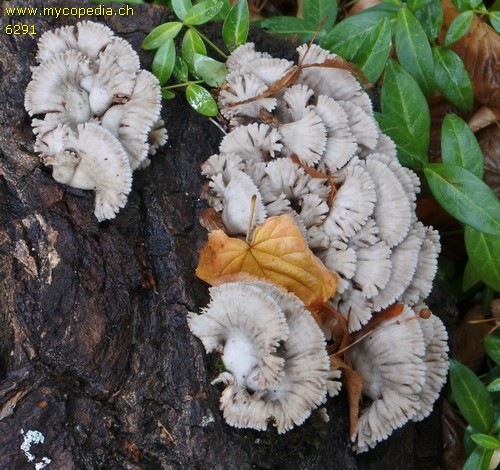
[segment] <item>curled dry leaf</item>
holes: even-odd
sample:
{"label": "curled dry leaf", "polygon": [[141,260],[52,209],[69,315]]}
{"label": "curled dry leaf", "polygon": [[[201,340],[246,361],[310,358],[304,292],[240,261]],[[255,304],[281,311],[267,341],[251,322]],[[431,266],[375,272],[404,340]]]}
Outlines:
{"label": "curled dry leaf", "polygon": [[335,293],[337,280],[336,275],[327,270],[321,261],[310,250],[299,229],[288,214],[269,218],[254,230],[252,242],[248,243],[238,238],[228,236],[221,230],[216,230],[210,233],[207,242],[200,252],[199,264],[195,272],[198,277],[212,285],[216,285],[239,277],[243,272],[259,278],[267,279],[295,293],[311,310],[315,310]]}
{"label": "curled dry leaf", "polygon": [[[475,100],[492,108],[500,108],[500,75],[497,70],[500,62],[500,36],[476,14],[468,31],[461,39],[452,45],[452,49],[461,57],[472,81]],[[446,31],[453,20],[461,12],[452,5],[451,0],[443,0],[443,31]]]}
{"label": "curled dry leaf", "polygon": [[485,178],[486,182],[492,189],[499,198],[500,196],[500,148],[498,144],[500,140],[500,127],[494,124],[478,133],[477,137],[485,158],[484,162],[485,164]]}

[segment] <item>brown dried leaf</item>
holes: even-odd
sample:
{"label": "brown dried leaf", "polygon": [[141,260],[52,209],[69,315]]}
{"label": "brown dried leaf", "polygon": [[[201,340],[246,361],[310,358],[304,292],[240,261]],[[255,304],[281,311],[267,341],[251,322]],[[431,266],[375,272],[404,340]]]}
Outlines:
{"label": "brown dried leaf", "polygon": [[254,230],[253,241],[249,244],[238,238],[228,237],[221,229],[210,233],[207,242],[200,252],[199,264],[196,273],[198,277],[213,285],[221,283],[221,278],[227,280],[244,272],[259,278],[267,279],[295,293],[311,310],[315,311],[336,292],[337,276],[330,272],[308,247],[298,228],[288,214],[268,218],[268,219]]}
{"label": "brown dried leaf", "polygon": [[205,228],[209,232],[216,230],[224,230],[225,228],[224,224],[222,220],[222,216],[220,212],[218,212],[213,208],[206,208],[199,216],[199,221],[201,226]]}
{"label": "brown dried leaf", "polygon": [[485,182],[491,187],[498,197],[500,197],[500,148],[499,144],[500,140],[500,128],[496,123],[479,132],[477,136],[480,145],[484,155],[485,173]]}
{"label": "brown dried leaf", "polygon": [[[479,16],[475,15],[469,30],[462,38],[450,47],[461,57],[472,81],[475,100],[492,108],[500,108],[500,75],[499,71],[500,57],[500,36]],[[442,35],[446,31],[453,20],[460,12],[452,5],[451,0],[442,0],[444,17]]]}

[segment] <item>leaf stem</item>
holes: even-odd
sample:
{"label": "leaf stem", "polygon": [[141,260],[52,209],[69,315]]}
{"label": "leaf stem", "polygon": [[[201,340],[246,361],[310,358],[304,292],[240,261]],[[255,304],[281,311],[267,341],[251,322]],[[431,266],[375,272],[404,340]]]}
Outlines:
{"label": "leaf stem", "polygon": [[193,81],[189,81],[171,85],[163,87],[162,88],[163,90],[167,90],[177,88],[190,86],[188,85],[193,84],[199,84],[204,83],[203,80],[197,80]]}
{"label": "leaf stem", "polygon": [[226,60],[228,59],[228,56],[219,48],[209,39],[197,29],[191,25],[186,25],[186,26],[194,31],[210,46],[217,52]]}

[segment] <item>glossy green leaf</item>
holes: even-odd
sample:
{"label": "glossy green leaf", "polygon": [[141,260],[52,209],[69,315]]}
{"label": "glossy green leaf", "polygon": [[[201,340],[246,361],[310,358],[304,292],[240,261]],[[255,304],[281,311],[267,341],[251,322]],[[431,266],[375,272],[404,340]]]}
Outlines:
{"label": "glossy green leaf", "polygon": [[165,23],[155,28],[147,35],[142,44],[142,47],[147,50],[154,49],[161,47],[167,41],[174,38],[178,34],[182,27],[182,22],[168,22],[170,23]]}
{"label": "glossy green leaf", "polygon": [[435,82],[437,87],[445,99],[461,109],[471,111],[473,104],[473,92],[470,77],[460,57],[453,51],[447,47],[436,46],[432,49],[435,66]]}
{"label": "glossy green leaf", "polygon": [[289,36],[287,35],[298,35],[303,41],[310,39],[315,32],[315,28],[308,24],[302,19],[294,17],[284,16],[275,16],[258,21],[256,24],[274,34]]}
{"label": "glossy green leaf", "polygon": [[500,236],[488,234],[468,226],[465,229],[465,243],[467,252],[469,257],[469,261],[480,279],[496,291],[500,293]]}
{"label": "glossy green leaf", "polygon": [[500,378],[498,378],[493,381],[487,386],[487,390],[490,392],[500,392]]}
{"label": "glossy green leaf", "polygon": [[175,58],[175,62],[173,72],[174,77],[180,82],[187,82],[188,80],[188,73],[189,73],[187,64],[182,57],[178,56]]}
{"label": "glossy green leaf", "polygon": [[477,273],[469,260],[466,264],[464,270],[462,280],[462,290],[465,292],[471,289],[478,284],[481,280],[480,276]]}
{"label": "glossy green leaf", "polygon": [[419,22],[408,8],[403,8],[398,12],[395,27],[395,47],[399,63],[404,67],[415,80],[426,95],[432,95],[434,91],[434,65],[431,48],[426,34]]}
{"label": "glossy green leaf", "polygon": [[190,72],[194,72],[194,54],[196,53],[206,55],[207,51],[204,43],[202,39],[199,35],[195,30],[190,28],[186,32],[184,36],[182,41],[181,48],[182,58],[186,63]]}
{"label": "glossy green leaf", "polygon": [[321,46],[349,60],[353,58],[363,42],[377,26],[382,18],[386,17],[390,20],[394,20],[397,9],[387,5],[383,5],[380,9],[371,8],[343,20],[333,27],[329,33],[325,36],[321,43]]}
{"label": "glossy green leaf", "polygon": [[489,470],[489,463],[492,457],[493,451],[482,448],[478,446],[469,456],[461,470]]}
{"label": "glossy green leaf", "polygon": [[420,23],[426,33],[428,39],[432,41],[436,39],[441,29],[443,21],[443,12],[442,5],[440,1],[431,1],[418,10],[414,12],[417,19]]}
{"label": "glossy green leaf", "polygon": [[249,13],[247,0],[239,0],[231,9],[223,24],[222,33],[223,40],[228,49],[232,51],[237,47],[247,42],[249,27]]}
{"label": "glossy green leaf", "polygon": [[218,110],[217,105],[214,99],[208,90],[196,84],[191,84],[186,87],[186,98],[191,107],[199,113],[203,115],[212,117],[218,115]]}
{"label": "glossy green leaf", "polygon": [[434,0],[408,0],[407,3],[409,9],[414,13],[419,10],[433,1]]}
{"label": "glossy green leaf", "polygon": [[192,2],[189,0],[172,0],[172,8],[177,17],[183,22],[186,16],[186,12],[192,8]]}
{"label": "glossy green leaf", "polygon": [[444,45],[449,46],[463,37],[470,27],[473,19],[474,13],[471,11],[465,11],[459,15],[453,20],[448,29],[446,33],[445,38]]}
{"label": "glossy green leaf", "polygon": [[382,113],[376,116],[382,131],[390,136],[398,146],[398,157],[404,165],[414,168],[421,168],[429,163],[427,155],[430,136],[430,113],[425,97],[417,84],[407,72],[393,60],[389,60],[386,67],[381,95],[381,105]]}
{"label": "glossy green leaf", "polygon": [[382,3],[398,7],[401,7],[403,3],[402,4],[402,0],[381,0],[382,2]]}
{"label": "glossy green leaf", "polygon": [[213,19],[213,21],[218,20],[225,20],[229,13],[231,8],[231,1],[229,0],[223,0],[223,6],[216,16]]}
{"label": "glossy green leaf", "polygon": [[457,8],[462,11],[469,10],[471,9],[470,0],[452,0],[452,4]]}
{"label": "glossy green leaf", "polygon": [[484,345],[486,352],[491,359],[498,365],[500,365],[500,336],[493,334],[484,336]]}
{"label": "glossy green leaf", "polygon": [[194,53],[194,71],[204,82],[210,86],[215,87],[222,85],[227,75],[227,69],[225,64],[202,54]]}
{"label": "glossy green leaf", "polygon": [[171,91],[164,88],[162,88],[161,91],[162,98],[167,99],[172,99],[175,97],[175,93],[174,93]]}
{"label": "glossy green leaf", "polygon": [[184,23],[188,25],[198,25],[203,24],[209,21],[217,15],[224,5],[224,0],[206,0],[196,4],[186,12]]}
{"label": "glossy green leaf", "polygon": [[308,0],[302,3],[302,12],[305,22],[318,28],[322,20],[326,17],[325,23],[323,24],[322,29],[329,30],[334,25],[337,15],[337,2],[330,0]]}
{"label": "glossy green leaf", "polygon": [[488,433],[493,424],[494,418],[493,405],[491,396],[484,385],[474,373],[468,368],[459,362],[452,359],[450,362],[450,383],[454,399],[460,411],[469,424],[477,430],[483,433]]}
{"label": "glossy green leaf", "polygon": [[500,235],[500,201],[490,187],[470,172],[457,165],[436,163],[425,168],[424,172],[431,190],[434,196],[443,208],[458,220],[481,231],[495,235]]}
{"label": "glossy green leaf", "polygon": [[498,34],[499,32],[500,34],[500,12],[498,11],[490,11],[488,14],[489,20],[492,26]]}
{"label": "glossy green leaf", "polygon": [[459,165],[469,171],[481,180],[483,178],[484,166],[484,160],[482,152],[473,132],[465,122],[459,116],[452,114],[447,114],[443,120],[441,136],[441,151],[442,159],[444,163]]}
{"label": "glossy green leaf", "polygon": [[171,77],[173,70],[175,62],[176,52],[174,43],[173,39],[169,39],[158,49],[154,57],[152,66],[152,70],[154,74],[158,79],[161,85],[162,85]]}
{"label": "glossy green leaf", "polygon": [[486,449],[493,450],[500,448],[500,441],[494,437],[486,434],[478,433],[476,433],[471,435],[471,439],[477,444],[482,447]]}
{"label": "glossy green leaf", "polygon": [[375,83],[378,79],[383,71],[391,50],[392,41],[391,40],[391,28],[389,19],[386,17],[382,17],[370,33],[362,42],[354,57],[351,59],[366,76],[370,82]]}

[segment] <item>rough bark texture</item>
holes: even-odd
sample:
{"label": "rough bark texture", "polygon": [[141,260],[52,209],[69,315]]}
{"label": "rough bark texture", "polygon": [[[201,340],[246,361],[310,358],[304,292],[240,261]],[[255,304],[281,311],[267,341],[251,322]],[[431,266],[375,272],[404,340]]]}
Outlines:
{"label": "rough bark texture", "polygon": [[[372,452],[357,458],[351,451],[348,440],[347,400],[344,394],[326,404],[331,419],[327,425],[314,415],[305,425],[283,436],[234,429],[224,424],[218,409],[219,389],[209,384],[215,373],[215,361],[205,355],[201,344],[188,330],[185,314],[206,304],[207,287],[194,277],[197,253],[207,237],[196,218],[204,206],[199,197],[204,182],[198,170],[201,162],[216,151],[221,135],[216,126],[189,109],[182,97],[164,103],[163,113],[170,140],[146,170],[137,171],[128,203],[114,221],[98,224],[93,214],[93,194],[57,184],[33,151],[34,137],[22,102],[36,51],[36,39],[46,30],[79,21],[72,17],[7,17],[2,10],[0,42],[0,469],[44,468],[57,469],[245,469],[249,468],[352,469],[436,469],[440,456],[440,413],[423,423],[408,425]],[[135,16],[98,18],[134,45],[147,69],[153,56],[140,50],[141,41],[152,28],[170,18],[165,8],[134,5]],[[258,36],[259,48],[285,56],[294,56],[290,44]],[[2,6],[96,6],[86,2],[32,1],[11,0]],[[35,25],[37,37],[4,34],[8,22]],[[27,444],[28,431],[39,431],[45,442]]]}

